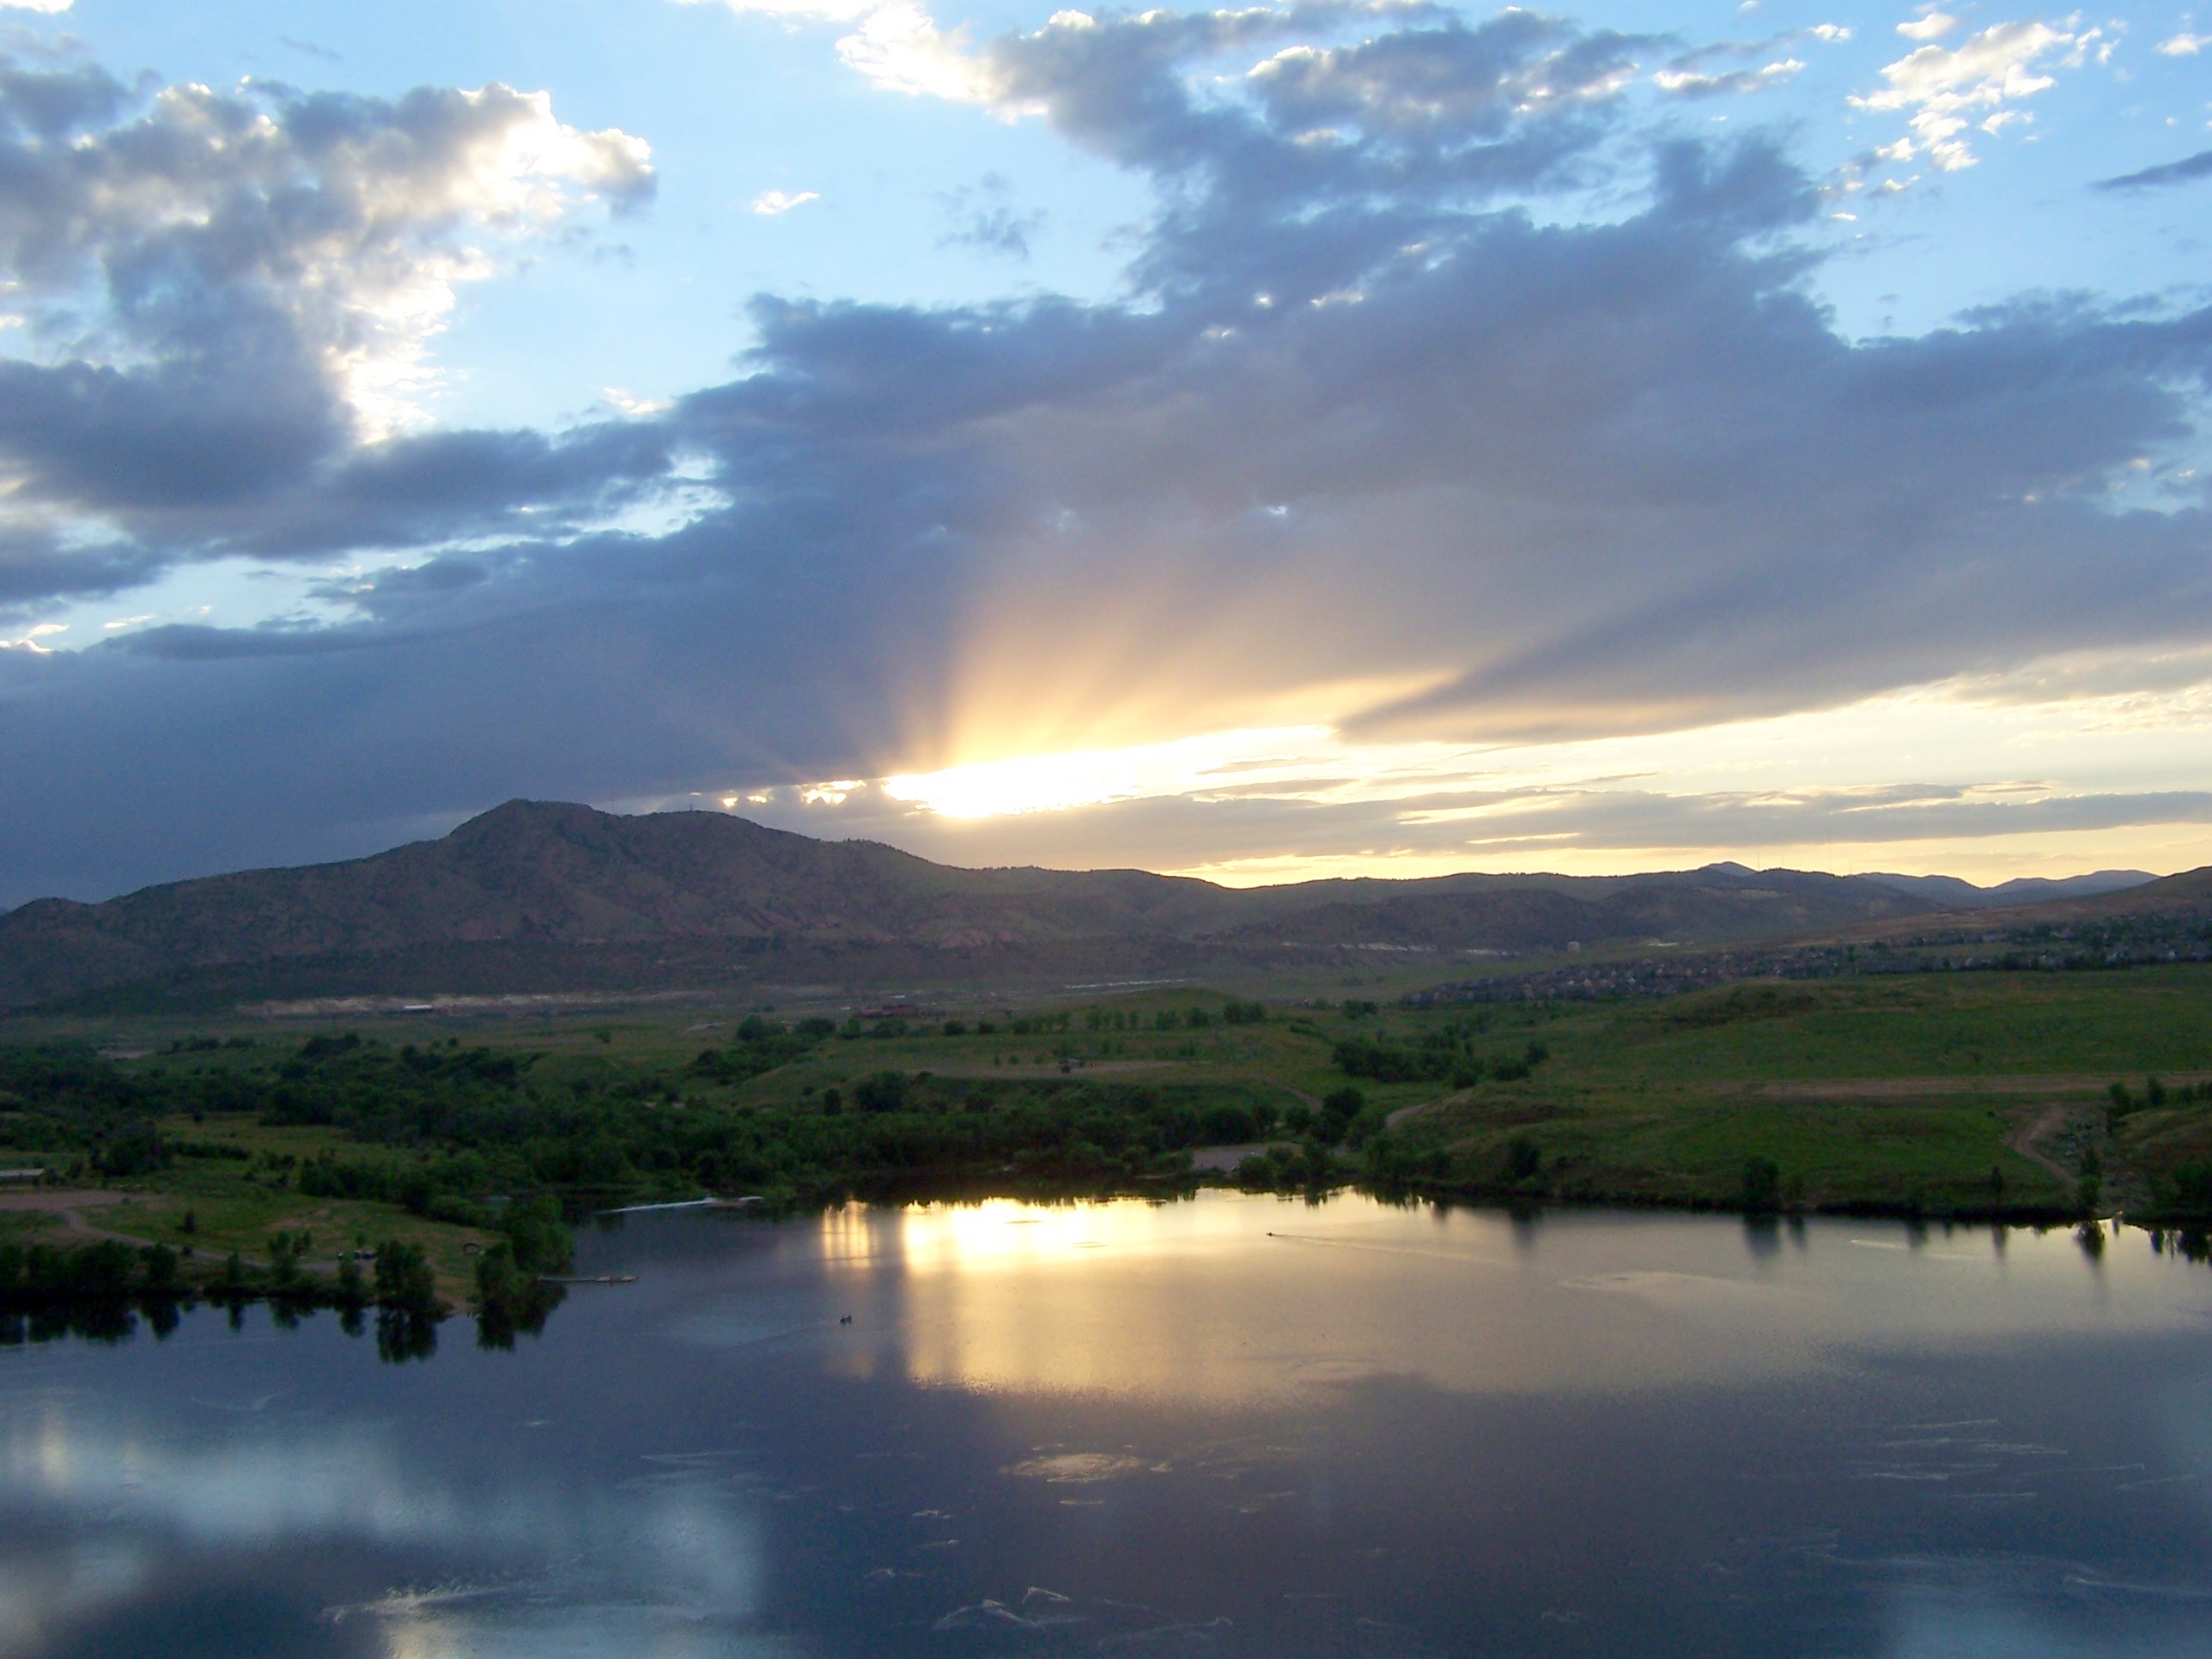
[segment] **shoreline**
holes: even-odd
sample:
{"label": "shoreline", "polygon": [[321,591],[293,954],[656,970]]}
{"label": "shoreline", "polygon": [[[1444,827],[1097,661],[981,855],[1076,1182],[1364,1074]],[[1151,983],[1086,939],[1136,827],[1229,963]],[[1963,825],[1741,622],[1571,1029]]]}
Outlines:
{"label": "shoreline", "polygon": [[[1350,1193],[1386,1202],[1498,1212],[1524,1219],[1554,1212],[1734,1216],[1747,1227],[1778,1227],[1822,1218],[1875,1220],[1904,1225],[1985,1226],[2041,1233],[2067,1228],[2104,1234],[2130,1228],[2159,1237],[2177,1235],[2177,1247],[2193,1260],[2212,1258],[2212,1218],[2120,1211],[2094,1216],[2039,1205],[1936,1208],[1903,1203],[1858,1202],[1756,1210],[1716,1201],[1643,1196],[1602,1198],[1469,1192],[1425,1184],[1346,1180],[1322,1185],[1259,1188],[1218,1179],[1180,1183],[1172,1194],[1123,1184],[1043,1193],[1000,1184],[947,1192],[942,1183],[927,1182],[777,1208],[710,1199],[629,1206],[593,1212],[604,1216],[702,1210],[780,1224],[850,1202],[890,1205],[1011,1200],[1036,1204],[1193,1197],[1207,1189],[1321,1201]],[[428,1305],[344,1292],[330,1279],[306,1271],[290,1284],[233,1282],[204,1273],[155,1286],[144,1282],[65,1290],[15,1288],[0,1292],[0,1347],[81,1334],[96,1340],[130,1335],[131,1315],[143,1315],[164,1335],[181,1315],[204,1307],[226,1308],[235,1320],[249,1304],[267,1304],[283,1319],[326,1310],[337,1312],[350,1335],[363,1334],[368,1315],[378,1316],[380,1342],[398,1325],[412,1334],[396,1358],[422,1357],[422,1334],[456,1316],[475,1319],[485,1340],[507,1346],[514,1332],[538,1329],[568,1285],[634,1283],[635,1274],[538,1275],[529,1282],[556,1295],[531,1318],[517,1319],[512,1307],[462,1306],[441,1297]],[[57,1256],[75,1256],[108,1241],[89,1241],[80,1247],[46,1246]],[[142,1261],[151,1257],[150,1245],[136,1252]]]}

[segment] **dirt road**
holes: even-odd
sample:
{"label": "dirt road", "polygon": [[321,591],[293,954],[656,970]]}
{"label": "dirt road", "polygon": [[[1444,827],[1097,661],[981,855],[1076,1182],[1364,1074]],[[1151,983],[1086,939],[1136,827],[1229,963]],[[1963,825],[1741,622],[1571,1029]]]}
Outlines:
{"label": "dirt road", "polygon": [[[2103,1096],[2115,1078],[2112,1073],[2097,1074],[1970,1075],[1936,1077],[1783,1081],[1753,1084],[1741,1081],[1714,1085],[1714,1092],[1727,1095],[1753,1093],[1769,1098],[1792,1099],[1875,1100],[1972,1095],[2029,1097],[2049,1096]],[[2175,1073],[2165,1080],[2179,1086],[2212,1077],[2212,1073]]]}
{"label": "dirt road", "polygon": [[70,1232],[94,1238],[113,1240],[136,1245],[144,1241],[92,1225],[82,1218],[82,1210],[124,1206],[132,1202],[130,1195],[94,1189],[0,1191],[0,1212],[42,1213],[56,1217]]}

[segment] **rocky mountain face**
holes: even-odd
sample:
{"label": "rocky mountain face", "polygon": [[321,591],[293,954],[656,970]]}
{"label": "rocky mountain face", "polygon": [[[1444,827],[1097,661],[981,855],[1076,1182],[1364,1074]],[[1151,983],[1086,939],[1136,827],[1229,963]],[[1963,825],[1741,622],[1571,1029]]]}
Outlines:
{"label": "rocky mountain face", "polygon": [[462,824],[446,837],[343,863],[241,872],[153,887],[98,904],[42,899],[0,917],[0,1005],[20,1006],[108,986],[279,963],[288,985],[313,983],[319,963],[354,981],[376,962],[468,976],[471,961],[549,990],[574,982],[677,981],[787,948],[866,976],[870,956],[903,973],[920,962],[970,961],[981,972],[996,954],[1080,972],[1084,962],[1157,968],[1196,954],[1278,960],[1362,950],[1519,955],[1650,938],[1687,942],[1777,938],[1960,907],[1957,896],[1870,876],[1849,878],[1719,865],[1692,872],[1606,878],[1463,875],[1416,881],[1334,880],[1243,890],[1136,871],[967,870],[937,865],[875,842],[823,842],[706,811],[620,817],[574,804],[513,801]]}

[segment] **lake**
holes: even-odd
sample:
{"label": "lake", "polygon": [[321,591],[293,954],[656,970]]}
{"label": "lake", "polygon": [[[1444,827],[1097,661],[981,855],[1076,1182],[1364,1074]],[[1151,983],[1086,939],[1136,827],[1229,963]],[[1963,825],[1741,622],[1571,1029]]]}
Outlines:
{"label": "lake", "polygon": [[1711,1216],[1558,1212],[1537,1218],[1210,1193],[1181,1203],[859,1208],[775,1225],[701,1211],[635,1215],[580,1237],[580,1273],[635,1273],[635,1284],[576,1286],[539,1337],[489,1352],[455,1319],[427,1360],[389,1364],[327,1312],[282,1329],[262,1308],[189,1312],[169,1335],[0,1348],[0,1654],[10,1656],[935,1656],[2174,1655],[2212,1647],[2212,1272],[2130,1229],[2093,1254],[2075,1236],[1823,1219],[1761,1229]]}

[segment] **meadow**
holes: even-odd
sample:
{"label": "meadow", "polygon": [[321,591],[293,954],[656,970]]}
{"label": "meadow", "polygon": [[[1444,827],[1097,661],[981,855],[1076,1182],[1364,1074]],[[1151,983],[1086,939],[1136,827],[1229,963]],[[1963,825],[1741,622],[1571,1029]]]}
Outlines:
{"label": "meadow", "polygon": [[1187,988],[995,1007],[693,1006],[532,1022],[416,1017],[305,1027],[259,1020],[66,1029],[16,1023],[0,1048],[0,1166],[48,1172],[1,1195],[0,1250],[107,1240],[176,1252],[185,1284],[240,1291],[325,1273],[364,1246],[420,1251],[443,1301],[483,1299],[487,1259],[542,1271],[560,1255],[517,1231],[516,1217],[720,1196],[770,1215],[847,1200],[1001,1193],[1042,1198],[1133,1192],[1169,1197],[1204,1180],[1315,1191],[1352,1182],[1413,1200],[1884,1212],[2047,1221],[2091,1212],[2201,1223],[2212,1197],[2212,969],[2182,964],[2119,972],[1936,974],[1816,981],[1752,981],[1686,995],[1602,1002],[1401,1006],[1372,977],[1347,996],[1273,1001]]}

